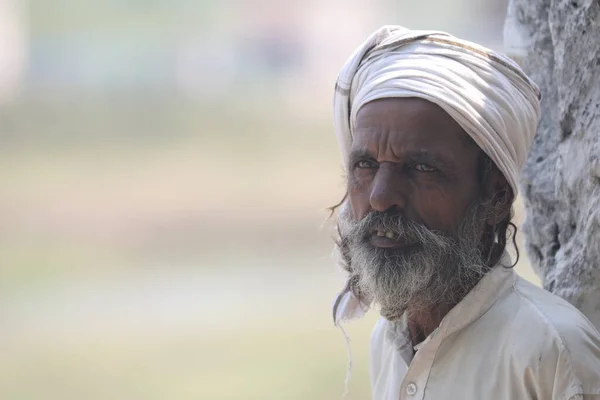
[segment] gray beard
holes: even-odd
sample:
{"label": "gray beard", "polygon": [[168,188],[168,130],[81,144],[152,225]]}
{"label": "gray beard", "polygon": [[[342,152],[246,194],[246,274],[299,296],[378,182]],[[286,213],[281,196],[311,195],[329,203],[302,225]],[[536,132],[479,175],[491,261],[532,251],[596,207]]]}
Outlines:
{"label": "gray beard", "polygon": [[[416,312],[427,311],[441,305],[455,306],[471,290],[489,269],[484,260],[481,250],[481,234],[480,221],[484,207],[480,205],[471,207],[456,233],[450,234],[430,230],[424,226],[408,220],[397,214],[386,212],[371,212],[358,222],[352,218],[349,205],[345,203],[341,208],[338,218],[339,246],[345,267],[350,273],[351,288],[360,299],[369,303],[373,301],[380,306],[382,316],[391,321],[400,319],[405,312]],[[372,245],[369,240],[374,230],[392,231],[397,235],[416,245],[401,249],[378,248]]]}

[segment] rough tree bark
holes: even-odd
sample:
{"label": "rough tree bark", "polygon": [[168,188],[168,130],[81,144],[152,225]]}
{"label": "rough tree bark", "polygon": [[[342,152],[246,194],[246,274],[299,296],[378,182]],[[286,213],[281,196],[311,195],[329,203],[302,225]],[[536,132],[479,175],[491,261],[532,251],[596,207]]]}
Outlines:
{"label": "rough tree bark", "polygon": [[541,278],[546,289],[566,299],[582,311],[596,326],[600,329],[600,0],[510,0],[505,28],[505,50],[516,59],[540,87],[544,97],[542,103],[542,119],[525,167],[522,174],[521,186],[527,217],[523,226],[526,239],[526,249],[533,267]]}

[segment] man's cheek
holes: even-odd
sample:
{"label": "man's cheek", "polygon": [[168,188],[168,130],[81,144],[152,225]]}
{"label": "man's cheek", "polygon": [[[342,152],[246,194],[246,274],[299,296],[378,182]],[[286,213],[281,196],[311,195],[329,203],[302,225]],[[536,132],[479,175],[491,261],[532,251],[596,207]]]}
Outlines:
{"label": "man's cheek", "polygon": [[434,204],[429,204],[417,203],[417,205],[409,217],[415,222],[421,224],[429,230],[447,232],[453,231],[457,221],[457,217],[454,212],[451,211],[452,204],[441,202]]}
{"label": "man's cheek", "polygon": [[364,201],[363,202],[360,195],[354,192],[350,192],[349,196],[349,200],[351,209],[351,215],[354,221],[360,221],[364,216],[366,214],[365,210]]}

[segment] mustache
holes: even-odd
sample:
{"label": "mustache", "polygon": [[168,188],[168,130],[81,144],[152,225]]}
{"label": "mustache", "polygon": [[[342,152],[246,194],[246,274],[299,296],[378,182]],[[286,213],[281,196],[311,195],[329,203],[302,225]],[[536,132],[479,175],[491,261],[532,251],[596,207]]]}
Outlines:
{"label": "mustache", "polygon": [[436,247],[440,249],[448,248],[452,246],[453,238],[440,231],[429,229],[423,224],[408,219],[401,213],[389,211],[371,211],[360,220],[351,222],[350,231],[346,233],[350,236],[349,239],[354,242],[364,242],[377,230],[394,232],[394,236],[400,237],[410,243],[419,244]]}

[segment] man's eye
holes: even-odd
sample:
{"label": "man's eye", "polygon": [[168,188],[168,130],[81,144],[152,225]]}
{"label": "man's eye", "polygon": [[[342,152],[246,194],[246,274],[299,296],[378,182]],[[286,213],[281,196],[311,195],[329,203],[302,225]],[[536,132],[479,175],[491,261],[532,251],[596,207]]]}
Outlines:
{"label": "man's eye", "polygon": [[416,164],[414,167],[417,171],[422,172],[433,172],[437,171],[437,169],[433,167],[426,164]]}
{"label": "man's eye", "polygon": [[356,163],[356,167],[362,169],[375,168],[376,166],[375,162],[374,162],[370,160],[361,160]]}

